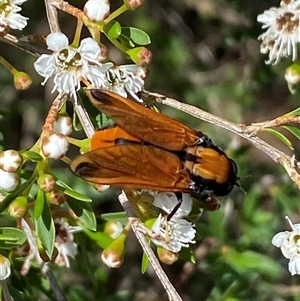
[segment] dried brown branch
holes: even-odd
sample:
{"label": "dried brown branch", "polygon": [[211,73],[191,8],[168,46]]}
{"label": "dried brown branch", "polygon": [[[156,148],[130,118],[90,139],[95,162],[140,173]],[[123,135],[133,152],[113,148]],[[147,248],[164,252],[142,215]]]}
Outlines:
{"label": "dried brown branch", "polygon": [[256,132],[249,132],[248,126],[241,124],[237,124],[226,120],[211,114],[201,109],[191,105],[180,102],[172,98],[167,97],[161,94],[149,92],[150,91],[143,91],[142,96],[143,98],[150,99],[158,103],[164,104],[180,110],[202,120],[203,120],[230,131],[240,136],[245,139],[268,156],[277,163],[281,164],[285,169],[291,178],[295,183],[300,190],[300,173],[296,170],[300,168],[300,162],[296,162],[294,158],[277,149],[256,136]]}

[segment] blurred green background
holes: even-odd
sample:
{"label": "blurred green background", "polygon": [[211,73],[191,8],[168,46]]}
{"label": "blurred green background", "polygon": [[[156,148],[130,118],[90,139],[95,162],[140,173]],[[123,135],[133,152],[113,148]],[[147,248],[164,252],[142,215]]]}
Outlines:
{"label": "blurred green background", "polygon": [[[149,47],[153,54],[145,87],[149,91],[158,92],[204,109],[216,115],[235,122],[247,124],[272,119],[300,106],[300,93],[291,96],[284,78],[284,71],[291,62],[285,58],[276,66],[265,65],[268,56],[260,54],[257,37],[262,33],[261,26],[256,20],[256,16],[272,6],[278,6],[280,1],[252,1],[198,0],[164,1],[146,1],[138,11],[124,13],[118,20],[121,24],[140,28],[150,35],[152,42]],[[288,261],[271,243],[272,238],[278,231],[290,230],[284,218],[287,214],[296,223],[300,221],[300,204],[299,191],[282,168],[242,139],[228,132],[170,108],[162,107],[163,112],[179,119],[196,129],[205,132],[235,160],[239,168],[240,182],[247,194],[236,188],[229,196],[222,199],[222,207],[219,211],[205,213],[197,224],[199,239],[193,247],[196,255],[196,265],[180,260],[172,266],[163,266],[184,301],[235,301],[300,301],[300,276],[290,276],[287,267]],[[79,247],[79,253],[69,269],[54,267],[54,272],[68,300],[74,301],[85,300],[124,301],[135,300],[167,300],[162,287],[151,268],[143,276],[140,271],[142,252],[133,234],[128,239],[124,264],[117,270],[108,269],[100,260],[101,250],[82,233],[76,236]],[[18,69],[28,72],[35,82],[27,91],[15,91],[11,75],[0,65],[0,100],[2,143],[4,149],[13,148],[17,149],[30,148],[40,135],[42,124],[53,99],[51,82],[41,87],[41,79],[32,67],[36,58],[2,42],[0,46],[0,53]],[[82,181],[73,177],[65,165],[55,163],[52,171],[72,186],[92,197],[96,214],[122,210],[116,198],[117,192],[114,188],[103,194],[98,193]],[[29,24],[21,34],[49,34],[43,1],[29,1],[23,4],[22,14],[30,17]],[[59,13],[61,29],[72,41],[76,20],[64,13]],[[108,44],[110,57],[119,64],[131,63],[121,53]],[[263,139],[285,152],[291,153],[281,142],[269,134],[260,135]],[[34,294],[41,300],[56,300],[49,296],[40,296],[35,284],[31,283]],[[82,8],[85,1],[72,1],[72,5]],[[121,1],[111,1],[112,10],[121,5]],[[299,159],[299,141],[294,140],[297,155]],[[32,270],[31,274],[32,280],[37,270]]]}

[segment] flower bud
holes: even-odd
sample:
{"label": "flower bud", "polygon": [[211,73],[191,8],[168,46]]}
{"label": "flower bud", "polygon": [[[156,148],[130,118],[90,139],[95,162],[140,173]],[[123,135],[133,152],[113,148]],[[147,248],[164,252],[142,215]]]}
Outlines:
{"label": "flower bud", "polygon": [[0,254],[0,281],[2,281],[6,279],[10,276],[11,272],[11,264],[8,258]]}
{"label": "flower bud", "polygon": [[138,8],[143,4],[144,0],[124,0],[124,3],[129,10],[134,10]]}
{"label": "flower bud", "polygon": [[38,178],[37,183],[40,189],[44,191],[45,192],[51,192],[55,187],[56,181],[52,175],[50,174],[44,174]]}
{"label": "flower bud", "polygon": [[132,61],[141,66],[145,66],[149,64],[151,60],[152,56],[152,54],[150,50],[145,47],[138,47],[131,49],[127,50],[127,53],[130,57]]}
{"label": "flower bud", "polygon": [[124,243],[126,238],[126,234],[121,234],[118,238],[111,243],[102,253],[101,258],[104,264],[111,268],[118,268],[123,264],[124,254]]}
{"label": "flower bud", "polygon": [[92,21],[94,21],[98,22],[102,21],[108,17],[110,13],[110,4],[108,0],[89,0],[85,3],[84,8],[84,12],[87,17]]}
{"label": "flower bud", "polygon": [[65,115],[59,115],[57,119],[54,124],[54,130],[59,133],[64,134],[62,135],[69,136],[72,132],[72,120],[69,116]]}
{"label": "flower bud", "polygon": [[52,256],[50,259],[44,248],[39,248],[39,254],[41,258],[44,262],[49,262],[51,260],[55,260],[58,255],[58,250],[55,245]]}
{"label": "flower bud", "polygon": [[26,90],[30,87],[32,83],[32,79],[31,78],[28,74],[24,72],[19,71],[14,74],[14,85],[17,90]]}
{"label": "flower bud", "polygon": [[23,196],[20,196],[16,198],[9,204],[8,211],[11,216],[16,218],[20,218],[24,216],[27,211],[27,207],[28,203],[27,197]]}
{"label": "flower bud", "polygon": [[55,189],[54,188],[51,192],[47,193],[46,194],[46,198],[49,203],[49,204],[58,206],[64,203],[67,199],[67,195],[62,192],[62,191]]}
{"label": "flower bud", "polygon": [[6,172],[1,169],[0,170],[0,191],[2,190],[8,192],[15,190],[19,183],[19,177],[16,173]]}
{"label": "flower bud", "polygon": [[12,251],[15,257],[24,257],[28,256],[30,250],[30,246],[27,240],[25,243],[12,249]]}
{"label": "flower bud", "polygon": [[179,254],[168,250],[161,247],[157,247],[157,251],[160,261],[166,264],[171,265],[176,262],[179,258]]}
{"label": "flower bud", "polygon": [[8,172],[16,172],[23,162],[23,159],[19,152],[15,150],[11,149],[12,150],[6,150],[0,153],[0,168],[5,171]]}
{"label": "flower bud", "polygon": [[300,83],[300,64],[298,63],[294,63],[288,67],[285,72],[285,78],[288,83],[294,85]]}
{"label": "flower bud", "polygon": [[60,134],[53,134],[43,140],[42,149],[44,155],[48,158],[52,158],[57,160],[62,158],[66,153],[68,149],[68,143],[64,135]]}
{"label": "flower bud", "polygon": [[111,237],[111,238],[115,239],[119,237],[123,230],[123,226],[119,221],[115,221],[111,220],[111,221],[106,222],[104,227],[104,231],[102,231]]}

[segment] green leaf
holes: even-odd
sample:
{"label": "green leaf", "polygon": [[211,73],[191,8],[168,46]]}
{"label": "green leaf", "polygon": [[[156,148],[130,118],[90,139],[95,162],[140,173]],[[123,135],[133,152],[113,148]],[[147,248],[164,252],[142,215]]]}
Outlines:
{"label": "green leaf", "polygon": [[26,150],[22,150],[24,151],[21,151],[21,155],[23,156],[24,160],[27,160],[28,159],[34,162],[42,161],[43,159],[43,157],[39,154],[35,152]]}
{"label": "green leaf", "polygon": [[196,262],[195,259],[194,253],[192,249],[190,248],[182,248],[179,254],[180,258],[184,259],[186,261],[190,261],[188,262],[194,263]]}
{"label": "green leaf", "polygon": [[260,254],[256,252],[251,251],[239,252],[233,249],[229,249],[226,253],[223,254],[222,258],[229,266],[235,270],[240,273],[244,273],[252,271],[258,272],[257,273],[266,275],[274,280],[280,276],[281,268],[280,264],[266,256]]}
{"label": "green leaf", "polygon": [[151,40],[147,33],[137,28],[131,27],[122,27],[122,31],[121,35],[124,37],[125,37],[134,43],[134,44],[141,45],[141,46],[150,44]]}
{"label": "green leaf", "polygon": [[63,191],[65,194],[77,200],[84,202],[92,202],[92,199],[88,197],[87,196],[75,191],[65,183],[63,181],[59,180],[58,179],[57,184],[65,188]]}
{"label": "green leaf", "polygon": [[270,128],[264,128],[263,131],[265,131],[269,132],[273,134],[278,138],[286,145],[292,150],[294,150],[294,149],[291,142],[288,138],[278,131]]}
{"label": "green leaf", "polygon": [[105,221],[109,221],[111,220],[115,221],[116,220],[120,222],[124,225],[126,225],[128,222],[128,217],[125,212],[115,212],[111,213],[101,214],[101,218],[105,220]]}
{"label": "green leaf", "polygon": [[25,233],[19,229],[11,227],[0,227],[0,250],[1,248],[6,249],[10,249],[23,244],[26,241],[27,237]]}
{"label": "green leaf", "polygon": [[106,249],[114,240],[109,235],[104,233],[100,231],[95,232],[88,230],[90,229],[83,228],[84,232],[89,236],[89,238],[96,242],[101,248]]}
{"label": "green leaf", "polygon": [[284,115],[285,116],[299,116],[300,114],[300,107]]}
{"label": "green leaf", "polygon": [[145,253],[144,251],[142,258],[141,269],[141,273],[144,274],[145,274],[148,268],[149,264],[149,260],[146,254]]}
{"label": "green leaf", "polygon": [[122,29],[120,23],[114,20],[112,20],[112,21],[105,25],[103,29],[105,33],[110,40],[115,40],[120,36]]}
{"label": "green leaf", "polygon": [[69,199],[67,202],[70,207],[74,212],[78,218],[79,220],[84,226],[93,231],[96,231],[96,220],[95,215],[91,207],[88,203],[84,202],[79,202],[72,199]]}
{"label": "green leaf", "polygon": [[54,248],[55,236],[55,228],[48,202],[46,200],[44,192],[41,190],[39,190],[37,196],[34,209],[34,215],[35,223],[37,234],[42,244],[46,251],[47,255],[51,258],[53,253]]}
{"label": "green leaf", "polygon": [[300,140],[300,129],[297,128],[292,126],[282,126],[282,128],[284,128],[293,134],[296,138]]}

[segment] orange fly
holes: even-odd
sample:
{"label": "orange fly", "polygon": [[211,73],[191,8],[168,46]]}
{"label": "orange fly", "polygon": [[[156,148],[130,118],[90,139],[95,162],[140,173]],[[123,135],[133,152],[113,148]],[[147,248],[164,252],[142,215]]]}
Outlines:
{"label": "orange fly", "polygon": [[94,106],[114,121],[117,126],[96,132],[91,142],[92,150],[75,158],[71,165],[72,171],[80,177],[90,182],[105,185],[117,185],[125,188],[146,189],[164,192],[175,192],[179,197],[182,192],[189,193],[195,198],[208,200],[214,196],[223,196],[229,194],[238,181],[236,164],[203,133],[194,130],[172,118],[143,106],[134,101],[107,90],[92,89],[87,91],[87,95]]}

